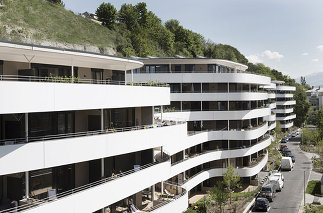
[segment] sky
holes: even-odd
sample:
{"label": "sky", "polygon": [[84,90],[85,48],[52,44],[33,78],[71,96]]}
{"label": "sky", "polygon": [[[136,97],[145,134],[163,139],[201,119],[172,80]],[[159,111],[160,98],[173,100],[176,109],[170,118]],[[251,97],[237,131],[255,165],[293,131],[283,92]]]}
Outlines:
{"label": "sky", "polygon": [[148,9],[152,11],[165,22],[170,19],[177,19],[184,27],[201,34],[207,39],[209,39],[217,43],[228,44],[235,47],[252,62],[256,63],[260,62],[272,68],[274,68],[294,78],[307,75],[318,72],[323,72],[323,0],[317,0],[218,0],[127,0],[115,0],[111,1],[95,0],[63,0],[66,8],[77,13],[88,11],[94,13],[97,7],[103,2],[109,2],[119,9],[123,3],[135,4],[138,2],[146,2]]}

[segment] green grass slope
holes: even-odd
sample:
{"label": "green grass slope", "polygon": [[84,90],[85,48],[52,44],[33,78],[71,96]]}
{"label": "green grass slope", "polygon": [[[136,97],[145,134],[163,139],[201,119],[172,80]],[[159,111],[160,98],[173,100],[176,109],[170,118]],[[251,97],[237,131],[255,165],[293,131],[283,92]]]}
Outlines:
{"label": "green grass slope", "polygon": [[0,1],[4,6],[0,8],[0,39],[21,42],[26,42],[40,44],[44,44],[44,40],[48,42],[46,44],[56,43],[76,45],[97,47],[101,51],[107,52],[107,49],[115,49],[116,37],[116,33],[99,24],[75,14],[72,12],[65,9],[61,6],[52,4],[45,0],[0,0]]}

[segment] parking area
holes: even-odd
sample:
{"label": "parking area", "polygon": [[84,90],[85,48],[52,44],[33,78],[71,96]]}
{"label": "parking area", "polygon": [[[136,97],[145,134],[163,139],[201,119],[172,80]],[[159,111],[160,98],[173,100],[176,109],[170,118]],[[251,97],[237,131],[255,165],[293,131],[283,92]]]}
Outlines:
{"label": "parking area", "polygon": [[304,197],[304,170],[305,172],[305,181],[307,182],[311,168],[311,162],[299,148],[300,137],[294,137],[289,140],[286,144],[291,151],[295,157],[296,160],[293,171],[281,171],[285,178],[283,191],[277,193],[274,202],[270,203],[271,208],[269,212],[272,213],[282,213],[280,212],[289,213],[297,213]]}

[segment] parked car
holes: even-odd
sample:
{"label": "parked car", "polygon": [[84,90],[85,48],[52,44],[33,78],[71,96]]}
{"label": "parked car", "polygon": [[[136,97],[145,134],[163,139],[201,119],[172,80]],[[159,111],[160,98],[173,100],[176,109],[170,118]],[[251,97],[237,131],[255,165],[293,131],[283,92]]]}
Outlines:
{"label": "parked car", "polygon": [[297,137],[299,134],[300,133],[296,130],[292,132],[292,137]]}
{"label": "parked car", "polygon": [[286,170],[291,171],[294,165],[293,164],[291,157],[282,157],[281,162],[281,170]]}
{"label": "parked car", "polygon": [[277,172],[273,174],[274,177],[278,177],[280,180],[284,182],[284,177],[282,173],[278,172]]}
{"label": "parked car", "polygon": [[281,152],[284,148],[285,146],[287,149],[287,145],[285,144],[281,144],[280,147]]}
{"label": "parked car", "polygon": [[273,202],[274,198],[276,195],[276,188],[274,184],[270,183],[262,187],[257,197],[263,197],[267,198],[270,202]]}
{"label": "parked car", "polygon": [[291,157],[293,163],[295,163],[295,159],[294,155],[291,154],[293,153],[287,153],[287,157]]}
{"label": "parked car", "polygon": [[283,180],[279,177],[273,175],[269,177],[269,182],[272,183],[276,184],[276,189],[277,191],[281,191],[284,186],[284,184]]}
{"label": "parked car", "polygon": [[269,183],[272,184],[273,184],[274,188],[274,190],[275,192],[280,191],[281,191],[279,184],[280,183],[276,180],[274,179],[270,180],[272,179],[269,179]]}
{"label": "parked car", "polygon": [[291,152],[290,150],[286,150],[282,152],[282,154],[284,157],[288,157],[293,154]]}
{"label": "parked car", "polygon": [[286,138],[282,138],[280,142],[282,143],[286,143],[287,142]]}
{"label": "parked car", "polygon": [[252,210],[253,212],[258,211],[263,211],[267,212],[269,210],[270,206],[268,199],[261,197],[257,197],[255,201],[255,204]]}

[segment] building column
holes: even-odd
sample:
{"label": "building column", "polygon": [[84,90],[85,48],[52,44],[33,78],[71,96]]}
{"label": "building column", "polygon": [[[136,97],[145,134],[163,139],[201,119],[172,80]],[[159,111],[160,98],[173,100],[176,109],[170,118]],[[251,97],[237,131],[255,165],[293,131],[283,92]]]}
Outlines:
{"label": "building column", "polygon": [[133,69],[131,69],[131,85],[133,85],[134,79]]}
{"label": "building column", "polygon": [[156,200],[155,197],[155,185],[152,185],[151,188],[151,199],[152,201]]}
{"label": "building column", "polygon": [[164,185],[163,181],[161,181],[161,193],[163,196]]}
{"label": "building column", "polygon": [[180,101],[180,110],[182,113],[182,101]]}
{"label": "building column", "polygon": [[72,64],[71,69],[71,83],[74,83],[74,67]]}
{"label": "building column", "polygon": [[161,105],[160,107],[161,111],[160,109],[161,115],[161,121],[163,121],[163,106]]}
{"label": "building column", "polygon": [[29,197],[29,171],[26,171],[25,174],[25,196],[27,200]]}
{"label": "building column", "polygon": [[[104,129],[104,109],[102,109],[100,110],[101,118],[101,131],[105,130]],[[101,178],[104,178],[105,176],[104,162],[104,158],[101,158]],[[105,209],[102,209],[102,213],[104,210]]]}
{"label": "building column", "polygon": [[29,138],[29,125],[28,127],[29,122],[28,119],[29,121],[28,116],[29,118],[28,113],[25,113],[25,134],[26,142],[28,142]]}
{"label": "building column", "polygon": [[152,124],[154,124],[154,106],[152,106]]}

